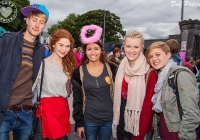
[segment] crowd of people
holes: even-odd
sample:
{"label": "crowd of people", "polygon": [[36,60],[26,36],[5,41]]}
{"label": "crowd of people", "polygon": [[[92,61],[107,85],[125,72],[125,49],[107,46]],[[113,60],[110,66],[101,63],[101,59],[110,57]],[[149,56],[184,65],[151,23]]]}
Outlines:
{"label": "crowd of people", "polygon": [[[49,18],[49,13],[45,6],[40,4],[33,4],[33,5],[22,8],[21,12],[26,18],[27,27],[18,32],[8,33],[3,34],[0,38],[0,100],[0,140],[9,140],[9,132],[12,131],[14,140],[27,140],[31,134],[33,117],[32,110],[34,104],[38,93],[33,91],[41,89],[41,98],[38,108],[37,117],[42,117],[42,134],[43,140],[68,140],[67,134],[72,133],[70,122],[70,110],[73,110],[73,118],[75,122],[75,130],[80,138],[84,137],[88,140],[110,140],[112,135],[119,140],[143,140],[148,133],[152,133],[154,115],[159,116],[158,124],[159,124],[158,134],[162,140],[198,140],[197,129],[200,123],[199,96],[198,83],[200,79],[200,60],[193,60],[187,59],[183,64],[179,52],[179,43],[175,40],[171,39],[166,42],[155,42],[149,45],[144,55],[144,39],[141,33],[137,31],[132,31],[125,35],[125,39],[123,43],[124,51],[122,52],[121,48],[115,47],[111,55],[107,56],[103,48],[103,44],[100,39],[102,34],[102,28],[96,25],[89,25],[83,26],[80,32],[81,47],[74,48],[74,40],[70,32],[65,29],[59,29],[54,32],[51,39],[49,47],[51,53],[45,52],[45,48],[39,41],[39,35],[43,30]],[[68,100],[71,95],[73,98],[73,107],[69,106]],[[87,30],[93,30],[94,34],[88,37]],[[41,73],[44,65],[44,74]],[[179,74],[173,75],[175,72],[179,72]],[[42,81],[44,86],[40,87]],[[174,78],[171,83],[170,78]]]}

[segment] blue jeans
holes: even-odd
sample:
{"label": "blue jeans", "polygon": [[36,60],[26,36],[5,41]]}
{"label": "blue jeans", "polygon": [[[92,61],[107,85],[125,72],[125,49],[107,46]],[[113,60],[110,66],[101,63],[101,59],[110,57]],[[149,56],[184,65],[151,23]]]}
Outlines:
{"label": "blue jeans", "polygon": [[93,123],[86,121],[84,121],[84,128],[85,132],[86,140],[109,140],[111,139],[112,129],[112,121],[107,122],[103,123]]}
{"label": "blue jeans", "polygon": [[0,140],[8,140],[9,138],[9,132],[12,131],[13,131],[13,136],[15,140],[27,140],[31,133],[32,127],[32,120],[33,122],[32,114],[32,110],[28,110],[16,111],[7,110],[6,112],[5,110],[4,118],[2,123],[0,127]]}

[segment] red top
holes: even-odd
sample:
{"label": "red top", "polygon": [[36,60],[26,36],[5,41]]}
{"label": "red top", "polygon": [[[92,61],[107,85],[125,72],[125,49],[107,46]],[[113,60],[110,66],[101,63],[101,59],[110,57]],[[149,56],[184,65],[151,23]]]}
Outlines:
{"label": "red top", "polygon": [[153,105],[151,101],[152,97],[154,94],[154,88],[157,81],[157,79],[158,77],[156,72],[155,71],[151,71],[148,78],[147,84],[146,95],[144,100],[142,109],[140,117],[139,134],[139,136],[135,136],[131,139],[134,140],[143,140],[147,132],[149,132],[152,128],[152,121],[154,113],[154,111],[152,109]]}
{"label": "red top", "polygon": [[80,66],[82,61],[82,58],[80,53],[76,53],[75,56],[77,64],[77,66]]}
{"label": "red top", "polygon": [[127,99],[127,94],[128,88],[128,84],[123,77],[122,86],[122,97],[125,99]]}
{"label": "red top", "polygon": [[193,68],[191,63],[190,62],[186,62],[185,61],[184,66],[188,68],[193,72]]}

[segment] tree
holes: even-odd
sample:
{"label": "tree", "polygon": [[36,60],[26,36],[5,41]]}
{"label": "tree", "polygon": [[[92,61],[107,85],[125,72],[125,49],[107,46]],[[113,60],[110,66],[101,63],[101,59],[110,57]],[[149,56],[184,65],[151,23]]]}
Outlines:
{"label": "tree", "polygon": [[1,26],[8,31],[15,32],[13,31],[18,31],[24,27],[26,27],[25,17],[21,14],[21,10],[23,6],[24,7],[30,5],[30,1],[28,0],[10,0],[14,5],[15,3],[15,5],[17,9],[17,16],[12,22],[8,23],[1,23]]}
{"label": "tree", "polygon": [[[85,25],[95,24],[103,28],[104,26],[104,13],[105,15],[105,42],[118,42],[120,37],[122,36],[123,37],[125,36],[125,32],[120,21],[120,18],[113,13],[108,12],[110,11],[100,10],[93,10],[81,15],[71,14],[64,20],[62,21],[58,21],[57,24],[52,25],[48,30],[49,35],[50,34],[57,29],[62,28],[68,30],[72,35],[75,40],[75,46],[80,46],[81,44],[79,35],[80,33],[81,28]],[[101,38],[102,40],[103,38],[103,34]]]}
{"label": "tree", "polygon": [[73,13],[71,14],[70,14],[62,21],[58,21],[57,24],[52,25],[49,29],[48,27],[48,34],[52,35],[53,32],[58,29],[62,29],[60,28],[68,30],[72,35],[75,40],[78,39],[74,36],[76,36],[77,28],[76,30],[76,25],[75,21],[78,15],[77,15]]}

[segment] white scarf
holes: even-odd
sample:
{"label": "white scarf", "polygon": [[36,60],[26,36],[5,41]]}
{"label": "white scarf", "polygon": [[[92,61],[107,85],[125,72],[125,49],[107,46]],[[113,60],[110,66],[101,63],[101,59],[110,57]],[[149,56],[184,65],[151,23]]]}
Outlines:
{"label": "white scarf", "polygon": [[139,134],[139,124],[140,116],[144,99],[146,92],[145,75],[149,69],[150,68],[149,64],[147,64],[145,56],[141,53],[140,55],[135,62],[134,66],[130,68],[129,64],[128,59],[125,57],[121,62],[118,69],[115,82],[114,101],[114,108],[113,129],[113,136],[116,137],[116,132],[117,132],[116,128],[119,123],[120,110],[121,102],[121,95],[122,81],[124,77],[125,74],[131,77],[131,79],[129,82],[128,86],[127,101],[124,113],[125,125],[125,131],[129,132],[136,136],[140,135]]}
{"label": "white scarf", "polygon": [[153,96],[151,102],[152,100],[153,105],[152,110],[153,110],[158,113],[162,112],[161,99],[162,89],[163,87],[163,83],[167,77],[168,72],[170,68],[173,68],[178,65],[171,59],[170,59],[162,71],[159,73],[157,82],[154,89],[155,94]]}

